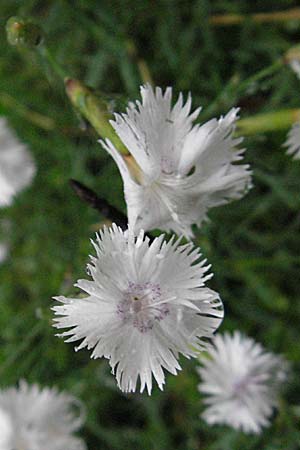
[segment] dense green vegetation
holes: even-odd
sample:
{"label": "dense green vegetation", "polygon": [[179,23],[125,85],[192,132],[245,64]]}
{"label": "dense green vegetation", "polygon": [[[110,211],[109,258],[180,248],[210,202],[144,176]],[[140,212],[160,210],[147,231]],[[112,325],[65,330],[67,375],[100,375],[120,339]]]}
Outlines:
{"label": "dense green vegetation", "polygon": [[[79,79],[115,101],[118,110],[129,99],[137,98],[142,80],[138,65],[140,58],[146,62],[155,84],[163,87],[171,85],[175,92],[193,93],[193,106],[203,105],[202,120],[226,113],[231,106],[240,105],[242,118],[265,112],[300,107],[299,80],[287,65],[243,89],[237,89],[242,81],[274,63],[292,46],[300,42],[300,20],[262,23],[248,19],[235,26],[212,26],[208,20],[214,14],[270,12],[296,7],[296,0],[247,0],[149,1],[43,0],[11,0],[0,4],[0,113],[7,117],[19,136],[30,148],[38,166],[38,172],[31,187],[19,195],[12,206],[0,211],[0,236],[10,242],[10,256],[0,268],[0,386],[5,387],[16,383],[21,378],[70,390],[87,404],[87,421],[82,433],[90,449],[193,450],[297,450],[300,442],[300,327],[299,271],[300,267],[300,163],[286,156],[282,146],[288,130],[249,136],[245,139],[246,159],[254,169],[254,187],[244,199],[210,211],[210,222],[197,232],[197,240],[215,275],[208,285],[221,293],[226,314],[221,330],[240,329],[273,351],[284,354],[292,363],[292,375],[284,390],[280,411],[275,414],[271,427],[260,436],[248,436],[224,427],[208,427],[199,417],[203,407],[197,388],[196,361],[181,360],[183,371],[176,377],[168,374],[166,388],[162,394],[156,387],[151,397],[146,394],[123,395],[118,389],[106,360],[90,360],[89,351],[74,352],[73,347],[54,336],[55,330],[51,327],[53,295],[77,293],[72,283],[85,275],[85,266],[92,249],[89,240],[106,219],[77,198],[69,184],[69,178],[80,180],[125,213],[121,178],[114,163],[97,142],[97,134],[76,115],[65,94],[62,79],[37,51],[24,48],[20,49],[7,45],[4,25],[11,15],[29,17],[44,28],[46,44],[55,58],[69,76]],[[32,110],[42,116],[32,117]]]}

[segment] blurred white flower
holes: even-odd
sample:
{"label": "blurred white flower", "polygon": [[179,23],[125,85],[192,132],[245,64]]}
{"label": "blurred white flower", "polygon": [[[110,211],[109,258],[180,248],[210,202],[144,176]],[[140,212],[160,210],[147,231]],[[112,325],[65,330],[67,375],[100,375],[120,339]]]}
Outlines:
{"label": "blurred white flower", "polygon": [[5,119],[0,117],[0,207],[9,205],[12,203],[14,195],[28,185],[29,185],[36,171],[34,163],[25,145],[21,143],[9,127]]}
{"label": "blurred white flower", "polygon": [[10,445],[12,444],[13,428],[12,422],[9,416],[6,412],[1,409],[1,404],[0,406],[0,450],[11,450],[13,447]]}
{"label": "blurred white flower", "polygon": [[31,386],[24,381],[21,381],[18,388],[11,388],[0,390],[0,450],[64,450],[68,449],[77,450],[85,450],[86,446],[82,440],[73,436],[73,432],[77,431],[82,424],[83,420],[81,403],[74,397],[66,393],[60,393],[54,388],[40,388],[35,384]]}
{"label": "blurred white flower", "polygon": [[124,232],[115,225],[110,229],[104,228],[100,232],[94,245],[98,257],[92,257],[88,269],[94,281],[80,280],[75,284],[89,295],[83,298],[56,297],[64,305],[52,307],[56,315],[61,317],[54,319],[56,328],[72,328],[58,336],[66,338],[66,343],[84,339],[76,350],[86,347],[93,350],[91,357],[96,358],[103,357],[108,358],[121,390],[125,392],[134,392],[139,378],[141,393],[146,388],[151,394],[153,374],[161,390],[165,381],[163,368],[175,375],[181,369],[177,360],[181,352],[186,358],[195,357],[198,351],[205,348],[205,341],[201,338],[211,337],[223,318],[222,303],[217,293],[206,287],[205,283],[211,276],[206,274],[209,268],[200,258],[199,248],[194,249],[191,243],[183,245],[172,239],[167,243],[162,235],[150,243],[149,238],[144,236],[143,230],[136,238],[131,232]]}
{"label": "blurred white flower", "polygon": [[260,344],[236,331],[232,336],[227,333],[223,336],[217,335],[213,341],[214,346],[209,350],[207,358],[201,358],[202,367],[197,369],[202,380],[198,387],[201,393],[208,394],[204,401],[207,407],[202,416],[208,424],[224,424],[248,433],[260,433],[262,427],[269,425],[269,419],[278,403],[277,396],[280,385],[287,377],[287,363],[283,358],[265,350]]}
{"label": "blurred white flower", "polygon": [[101,141],[105,149],[111,154],[118,166],[123,179],[128,212],[129,223],[137,232],[141,229],[148,230],[157,228],[182,234],[188,237],[193,236],[191,224],[201,225],[209,208],[221,205],[241,197],[245,194],[251,185],[251,175],[248,165],[234,164],[241,160],[244,149],[237,149],[243,138],[233,138],[238,109],[231,109],[226,116],[219,119],[213,119],[202,125],[192,125],[199,113],[200,108],[191,113],[191,95],[184,105],[182,93],[172,109],[172,88],[167,88],[164,94],[159,87],[154,91],[149,84],[141,88],[142,102],[129,103],[126,114],[115,114],[115,119],[111,124],[131,155],[123,157],[109,140]]}
{"label": "blurred white flower", "polygon": [[5,243],[4,242],[0,242],[0,264],[6,260],[8,253],[8,245]]}
{"label": "blurred white flower", "polygon": [[300,79],[300,45],[296,45],[292,47],[285,53],[284,60],[286,64],[288,64],[297,77],[298,78]]}
{"label": "blurred white flower", "polygon": [[299,80],[300,78],[300,63],[299,59],[298,59],[294,58],[296,59],[291,59],[289,62],[289,64],[291,68],[294,72]]}
{"label": "blurred white flower", "polygon": [[288,148],[287,150],[287,154],[289,155],[293,155],[294,159],[300,159],[300,123],[295,123],[290,130],[288,134],[286,142],[285,141],[284,146]]}

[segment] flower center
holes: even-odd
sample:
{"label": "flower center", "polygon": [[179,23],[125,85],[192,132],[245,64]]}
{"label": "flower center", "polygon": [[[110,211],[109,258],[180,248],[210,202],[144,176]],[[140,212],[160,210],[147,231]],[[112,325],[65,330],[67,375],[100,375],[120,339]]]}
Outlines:
{"label": "flower center", "polygon": [[248,379],[250,378],[246,376],[240,378],[233,383],[233,391],[234,395],[236,395],[240,396],[245,390],[249,384],[250,381],[252,381]]}
{"label": "flower center", "polygon": [[145,333],[153,328],[155,321],[162,321],[169,313],[169,309],[166,303],[162,303],[161,294],[161,290],[159,284],[149,282],[143,283],[137,283],[129,282],[128,289],[124,292],[122,300],[119,303],[117,307],[117,313],[122,319],[124,323],[130,323],[142,333]]}
{"label": "flower center", "polygon": [[169,159],[165,157],[162,157],[161,160],[161,169],[164,174],[168,175],[172,174],[175,170],[174,163]]}

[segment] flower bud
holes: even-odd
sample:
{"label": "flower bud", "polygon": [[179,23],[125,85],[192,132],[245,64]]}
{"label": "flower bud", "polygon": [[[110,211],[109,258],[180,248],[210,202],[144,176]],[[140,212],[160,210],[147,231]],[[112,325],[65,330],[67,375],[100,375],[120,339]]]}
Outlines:
{"label": "flower bud", "polygon": [[30,21],[21,18],[16,16],[12,16],[7,22],[6,27],[7,39],[9,43],[14,46],[32,47],[36,47],[42,42],[43,38],[43,33],[40,27]]}
{"label": "flower bud", "polygon": [[65,86],[66,92],[71,102],[76,109],[82,116],[85,119],[93,126],[101,138],[106,139],[110,139],[119,151],[124,154],[128,154],[128,151],[115,132],[109,121],[112,117],[112,112],[111,114],[109,103],[99,96],[94,93],[92,89],[86,86],[78,80],[67,78],[65,80]]}

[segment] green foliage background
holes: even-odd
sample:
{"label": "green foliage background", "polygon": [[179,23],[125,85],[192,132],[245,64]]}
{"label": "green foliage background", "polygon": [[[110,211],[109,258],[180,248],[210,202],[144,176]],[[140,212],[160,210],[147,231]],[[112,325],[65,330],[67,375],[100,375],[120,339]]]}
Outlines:
{"label": "green foliage background", "polygon": [[[230,79],[242,80],[274,62],[300,40],[300,22],[261,24],[248,20],[237,26],[213,28],[207,19],[213,14],[267,12],[295,7],[299,2],[286,0],[147,1],[45,0],[11,0],[0,4],[0,113],[6,115],[21,139],[29,145],[37,163],[38,173],[31,187],[17,197],[12,207],[0,210],[1,236],[10,242],[10,257],[0,268],[0,385],[4,387],[16,383],[21,378],[44,385],[49,384],[71,391],[86,402],[88,413],[87,422],[82,432],[90,450],[155,450],[238,450],[242,449],[295,450],[300,448],[300,327],[299,269],[300,261],[300,164],[287,157],[282,147],[287,131],[245,138],[246,159],[254,168],[254,187],[244,199],[211,211],[210,220],[197,234],[197,242],[212,265],[214,274],[210,287],[220,292],[225,305],[226,317],[220,331],[238,328],[261,342],[270,350],[284,354],[292,362],[293,374],[285,388],[280,411],[274,415],[272,426],[260,436],[248,436],[224,427],[209,427],[198,418],[203,408],[197,388],[196,361],[181,360],[183,371],[176,377],[168,375],[164,393],[155,388],[151,398],[144,394],[124,395],[118,390],[106,360],[90,360],[88,350],[74,353],[73,346],[65,344],[55,336],[51,323],[52,296],[60,294],[70,295],[76,293],[73,283],[85,275],[85,266],[92,249],[89,240],[105,219],[74,196],[68,180],[74,178],[88,185],[125,212],[121,181],[117,168],[98,143],[94,130],[82,128],[64,93],[62,82],[53,71],[33,50],[11,48],[6,42],[4,25],[10,16],[19,14],[33,19],[45,29],[47,45],[68,74],[117,99],[118,106],[129,98],[138,98],[141,81],[136,60],[128,52],[129,41],[133,42],[140,57],[146,61],[156,85],[172,85],[175,93],[192,91],[194,107],[204,105],[202,119],[226,113],[231,106],[240,104],[242,117],[283,108],[300,107],[300,82],[287,66],[272,76],[254,85],[244,94],[225,96],[206,114],[206,109],[222,91]],[[48,129],[34,124],[26,107],[54,121]]]}

